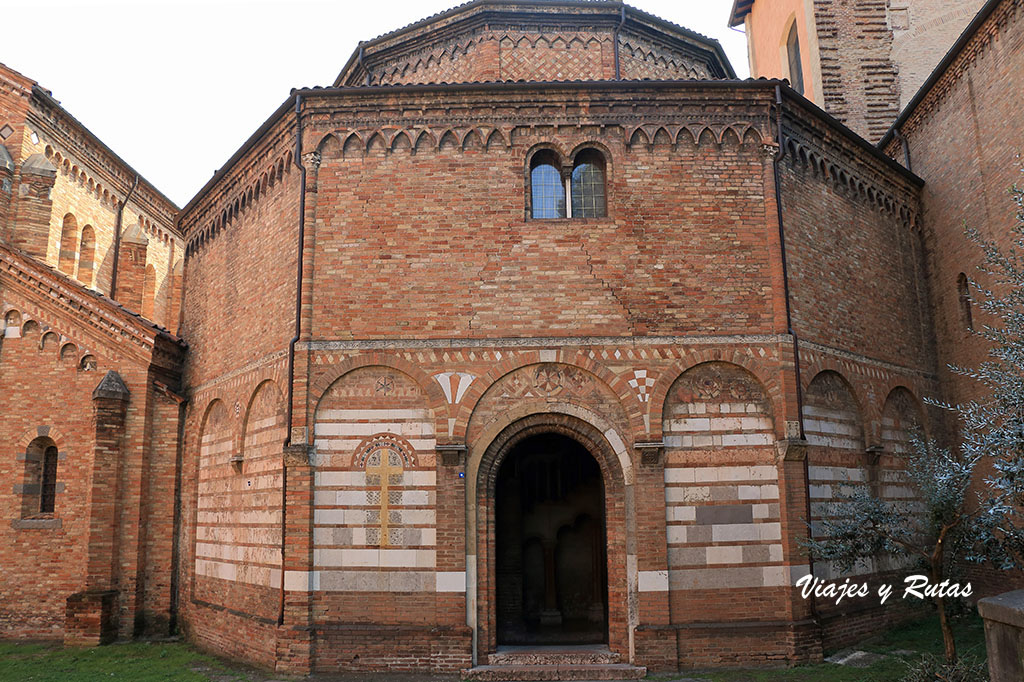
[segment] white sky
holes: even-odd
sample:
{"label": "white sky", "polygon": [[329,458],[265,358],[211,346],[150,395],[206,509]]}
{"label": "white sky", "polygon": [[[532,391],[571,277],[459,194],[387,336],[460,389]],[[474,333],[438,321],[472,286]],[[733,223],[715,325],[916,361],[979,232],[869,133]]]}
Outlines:
{"label": "white sky", "polygon": [[[458,4],[463,0],[330,0],[0,0],[0,22],[17,26],[0,38],[0,61],[50,90],[66,109],[179,206],[184,205],[272,112],[289,96],[290,88],[331,84],[361,39],[367,40]],[[627,0],[628,4],[721,41],[739,77],[748,76],[744,35],[725,26],[733,0]]]}

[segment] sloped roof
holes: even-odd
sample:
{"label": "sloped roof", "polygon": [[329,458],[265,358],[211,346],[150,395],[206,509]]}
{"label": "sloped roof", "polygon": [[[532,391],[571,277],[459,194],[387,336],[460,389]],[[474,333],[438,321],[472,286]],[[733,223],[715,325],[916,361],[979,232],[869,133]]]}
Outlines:
{"label": "sloped roof", "polygon": [[465,3],[361,43],[344,66],[332,86],[356,85],[351,79],[365,62],[383,59],[387,55],[406,50],[418,43],[469,31],[492,22],[538,19],[548,22],[591,24],[602,21],[612,27],[624,25],[656,34],[663,40],[695,53],[704,54],[712,65],[713,78],[736,78],[735,73],[719,41],[625,4],[619,0],[472,0]]}

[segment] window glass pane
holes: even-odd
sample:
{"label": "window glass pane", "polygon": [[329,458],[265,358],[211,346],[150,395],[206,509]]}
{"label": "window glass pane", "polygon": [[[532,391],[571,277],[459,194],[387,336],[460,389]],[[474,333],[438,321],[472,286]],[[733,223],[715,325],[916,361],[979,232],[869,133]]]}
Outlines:
{"label": "window glass pane", "polygon": [[787,46],[790,80],[792,88],[803,95],[804,89],[802,71],[802,64],[796,23],[794,22],[791,27],[787,42]]}
{"label": "window glass pane", "polygon": [[535,162],[531,172],[532,202],[532,217],[540,219],[557,218],[562,218],[566,217],[565,192],[560,172],[551,162]]}
{"label": "window glass pane", "polygon": [[572,217],[588,218],[606,216],[605,181],[604,162],[600,154],[590,150],[579,153],[572,175],[571,183],[572,203]]}
{"label": "window glass pane", "polygon": [[56,448],[48,447],[44,454],[41,486],[40,509],[40,513],[52,513],[54,509],[56,486],[56,480],[58,453]]}

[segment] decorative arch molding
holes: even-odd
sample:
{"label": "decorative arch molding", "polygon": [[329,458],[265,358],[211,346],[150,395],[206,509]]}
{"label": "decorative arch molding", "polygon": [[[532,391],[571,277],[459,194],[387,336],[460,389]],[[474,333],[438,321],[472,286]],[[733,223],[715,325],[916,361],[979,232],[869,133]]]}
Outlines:
{"label": "decorative arch molding", "polygon": [[822,181],[847,195],[873,207],[878,211],[889,215],[899,221],[902,226],[914,229],[918,228],[918,208],[910,195],[901,196],[887,189],[885,183],[864,173],[852,169],[833,159],[824,151],[795,136],[793,130],[787,130],[785,140],[787,164],[794,170],[807,170]]}
{"label": "decorative arch molding", "polygon": [[695,146],[707,139],[705,132],[715,144],[722,145],[727,133],[734,134],[739,143],[769,144],[774,141],[765,136],[763,131],[753,123],[741,121],[728,124],[719,124],[689,123],[684,125],[667,123],[643,124],[624,129],[623,139],[629,148],[639,145],[649,148],[654,146],[659,140],[668,139],[673,146],[684,143]]}
{"label": "decorative arch molding", "polygon": [[751,374],[759,382],[770,402],[774,419],[776,437],[782,438],[786,413],[782,390],[779,379],[779,370],[751,356],[749,347],[744,351],[737,349],[710,348],[690,351],[682,358],[662,370],[651,390],[648,408],[651,421],[651,440],[660,440],[663,435],[662,417],[670,389],[685,372],[698,365],[710,362],[721,362],[738,366]]}
{"label": "decorative arch molding", "polygon": [[[271,378],[261,378],[251,392],[245,406],[241,426],[238,451],[240,457],[244,459],[246,455],[246,439],[248,435],[250,422],[256,401],[261,395],[262,391],[273,391],[281,408],[285,408],[285,398],[276,380]],[[284,437],[281,442],[282,448],[284,444]]]}
{"label": "decorative arch molding", "polygon": [[632,660],[631,633],[636,623],[636,613],[629,605],[638,602],[636,556],[628,554],[631,541],[628,536],[636,530],[636,509],[634,496],[627,491],[632,485],[631,469],[623,468],[621,456],[627,452],[614,441],[622,439],[613,431],[602,428],[607,424],[600,416],[571,404],[544,404],[530,406],[525,405],[502,416],[477,438],[467,465],[467,499],[475,501],[473,513],[468,515],[467,549],[468,559],[477,562],[477,582],[470,582],[467,597],[477,605],[473,626],[477,631],[477,655],[492,651],[496,643],[497,619],[495,601],[497,545],[494,532],[495,516],[496,479],[502,463],[516,445],[535,434],[556,433],[573,439],[585,447],[598,464],[603,477],[607,549],[609,647]]}
{"label": "decorative arch molding", "polygon": [[48,438],[53,441],[59,452],[62,456],[66,454],[66,450],[68,441],[63,432],[57,428],[49,425],[41,425],[24,431],[20,437],[15,441],[15,453],[23,455],[31,442],[38,438]]}
{"label": "decorative arch molding", "polygon": [[513,372],[534,365],[552,363],[565,365],[588,372],[605,385],[610,392],[616,396],[632,436],[637,436],[646,432],[643,411],[628,384],[628,377],[618,375],[602,364],[587,356],[583,351],[567,352],[563,350],[537,350],[519,352],[502,360],[488,372],[474,381],[457,407],[456,421],[452,436],[455,440],[467,438],[474,415],[484,395],[501,380]]}
{"label": "decorative arch molding", "polygon": [[801,388],[805,396],[812,382],[822,373],[829,372],[837,374],[848,388],[856,403],[859,411],[865,438],[868,438],[868,426],[872,412],[872,404],[868,397],[872,392],[861,379],[855,383],[850,377],[844,363],[835,357],[822,354],[815,354],[812,362],[808,363],[801,374]]}
{"label": "decorative arch molding", "polygon": [[[604,453],[614,455],[614,459],[601,463],[602,471],[608,475],[614,474],[623,485],[632,485],[635,479],[635,473],[627,443],[612,423],[593,411],[572,403],[532,401],[505,412],[486,426],[470,445],[467,466],[473,481],[488,464],[488,456],[499,457],[490,451],[498,442],[502,460],[512,446],[507,443],[515,436],[518,443],[518,430],[509,431],[513,425],[522,422],[519,428],[531,427],[531,434],[545,432],[556,432],[579,439],[585,437],[584,445],[604,448]],[[488,485],[493,485],[499,462],[487,479]],[[570,429],[570,424],[578,425],[575,430]]]}
{"label": "decorative arch molding", "polygon": [[381,352],[374,352],[349,358],[333,366],[311,383],[309,396],[312,407],[311,415],[315,416],[323,399],[334,384],[346,375],[360,368],[379,366],[403,373],[417,385],[427,398],[427,406],[432,409],[435,419],[435,433],[447,433],[447,424],[442,425],[442,421],[447,414],[447,400],[439,384],[417,366],[400,358]]}

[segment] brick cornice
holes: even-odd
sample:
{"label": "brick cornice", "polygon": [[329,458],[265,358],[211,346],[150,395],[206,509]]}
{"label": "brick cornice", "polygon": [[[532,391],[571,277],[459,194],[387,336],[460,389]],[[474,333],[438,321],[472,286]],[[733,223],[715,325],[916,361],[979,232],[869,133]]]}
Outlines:
{"label": "brick cornice", "polygon": [[168,332],[147,322],[110,299],[86,288],[46,266],[5,246],[0,246],[0,282],[9,290],[18,292],[54,313],[74,323],[78,332],[85,331],[93,339],[115,350],[117,354],[132,358],[146,365],[154,364],[178,372],[183,360],[185,343]]}
{"label": "brick cornice", "polygon": [[[115,189],[123,197],[129,190],[137,173],[83,125],[53,99],[49,93],[36,86],[33,91],[31,106],[28,116],[28,121],[54,140],[85,165],[108,186]],[[137,203],[158,220],[161,225],[176,232],[174,221],[178,210],[175,204],[140,175],[140,183],[133,196],[133,202]]]}

